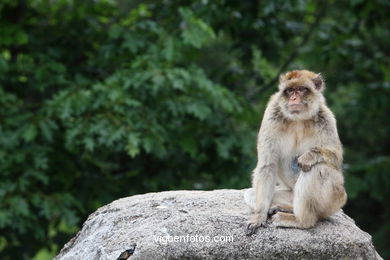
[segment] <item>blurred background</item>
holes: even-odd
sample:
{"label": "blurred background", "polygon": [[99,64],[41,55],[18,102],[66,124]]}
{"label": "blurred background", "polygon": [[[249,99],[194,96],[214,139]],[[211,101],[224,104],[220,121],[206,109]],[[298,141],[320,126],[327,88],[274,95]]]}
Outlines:
{"label": "blurred background", "polygon": [[238,1],[218,0],[181,1],[167,0],[157,1],[103,0],[1,0],[0,8],[0,259],[52,259],[62,247],[81,227],[87,216],[99,207],[119,198],[136,194],[166,190],[195,189],[245,188],[250,186],[250,173],[256,162],[256,136],[267,100],[277,88],[278,75],[288,70],[305,68],[323,74],[327,83],[326,98],[338,121],[339,134],[344,145],[346,185],[349,197],[345,210],[363,230],[371,234],[377,249],[384,259],[390,258],[390,173],[390,2],[386,0],[317,1],[301,0]]}

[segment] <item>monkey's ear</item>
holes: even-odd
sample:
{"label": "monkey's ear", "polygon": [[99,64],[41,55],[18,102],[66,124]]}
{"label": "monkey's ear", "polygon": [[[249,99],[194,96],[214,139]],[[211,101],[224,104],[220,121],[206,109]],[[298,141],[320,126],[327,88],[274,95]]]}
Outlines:
{"label": "monkey's ear", "polygon": [[313,82],[315,86],[315,89],[319,91],[323,91],[325,87],[325,83],[323,78],[321,74],[317,74],[315,78],[312,79]]}

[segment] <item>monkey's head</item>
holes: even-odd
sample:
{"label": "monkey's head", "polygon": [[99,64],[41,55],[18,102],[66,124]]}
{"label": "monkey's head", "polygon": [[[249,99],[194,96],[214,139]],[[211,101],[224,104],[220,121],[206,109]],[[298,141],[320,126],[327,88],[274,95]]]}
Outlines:
{"label": "monkey's head", "polygon": [[281,75],[279,79],[279,105],[285,117],[291,120],[307,120],[314,116],[318,111],[324,100],[322,93],[325,87],[324,81],[321,75],[305,70],[295,70]]}

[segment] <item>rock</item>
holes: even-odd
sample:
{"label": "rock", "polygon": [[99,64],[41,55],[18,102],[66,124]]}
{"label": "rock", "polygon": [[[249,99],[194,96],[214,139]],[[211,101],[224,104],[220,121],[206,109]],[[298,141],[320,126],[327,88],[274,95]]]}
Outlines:
{"label": "rock", "polygon": [[260,228],[255,235],[249,237],[245,235],[245,230],[249,211],[243,200],[244,190],[216,190],[212,191],[172,191],[133,196],[117,200],[99,209],[89,217],[78,234],[67,243],[55,259],[59,260],[114,259],[127,259],[131,260],[142,259],[355,259],[381,259],[373,246],[371,236],[358,228],[352,219],[340,211],[328,219],[320,221],[314,228],[306,230],[281,228]]}

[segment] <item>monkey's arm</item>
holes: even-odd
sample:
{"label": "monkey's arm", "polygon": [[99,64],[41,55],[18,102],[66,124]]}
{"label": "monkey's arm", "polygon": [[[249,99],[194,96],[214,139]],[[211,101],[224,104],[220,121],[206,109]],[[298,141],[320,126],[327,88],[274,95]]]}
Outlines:
{"label": "monkey's arm", "polygon": [[270,207],[275,188],[276,184],[276,167],[277,167],[275,163],[268,163],[270,164],[259,165],[255,168],[253,179],[253,185],[255,193],[255,203],[254,214],[257,221],[259,225],[263,225],[266,220],[268,211]]}
{"label": "monkey's arm", "polygon": [[320,128],[316,129],[318,130],[316,135],[318,142],[310,150],[303,154],[298,158],[298,166],[305,172],[310,170],[313,166],[317,164],[324,163],[333,168],[341,171],[343,157],[342,154],[342,148],[340,140],[337,132],[336,123],[332,113],[329,110],[329,118],[326,119],[324,125]]}
{"label": "monkey's arm", "polygon": [[[265,226],[268,214],[269,209],[271,205],[272,198],[274,194],[276,183],[276,163],[271,162],[267,163],[263,160],[259,160],[259,161],[253,173],[253,186],[255,194],[255,205],[247,228],[246,235],[252,235],[259,226]],[[269,158],[272,153],[270,153],[264,157]],[[261,152],[258,156],[262,156]]]}
{"label": "monkey's arm", "polygon": [[[254,233],[257,227],[264,226],[266,222],[268,213],[274,193],[276,184],[276,179],[278,167],[278,160],[277,143],[275,139],[275,135],[274,128],[270,124],[265,128],[263,123],[258,136],[257,147],[258,161],[256,167],[253,172],[253,177],[252,181],[255,197],[255,207],[253,208],[253,212],[248,225],[247,234],[250,235]],[[267,114],[265,114],[264,120],[267,120]]]}
{"label": "monkey's arm", "polygon": [[333,168],[341,171],[342,161],[342,156],[340,152],[341,148],[339,149],[334,147],[330,147],[316,146],[309,151],[305,153],[298,158],[298,166],[305,172],[309,171],[315,165],[324,163]]}

